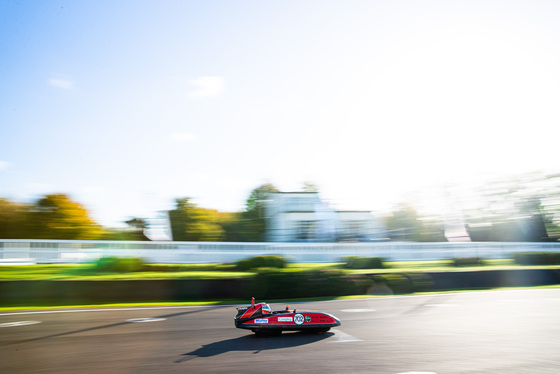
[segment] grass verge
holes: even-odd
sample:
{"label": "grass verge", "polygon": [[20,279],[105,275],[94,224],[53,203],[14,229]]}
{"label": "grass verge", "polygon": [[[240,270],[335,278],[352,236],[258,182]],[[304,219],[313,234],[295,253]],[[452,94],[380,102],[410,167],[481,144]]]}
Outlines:
{"label": "grass verge", "polygon": [[[8,265],[0,266],[0,280],[103,280],[174,279],[178,278],[187,279],[214,279],[251,277],[258,271],[236,271],[233,266],[226,264],[182,264],[180,265],[148,265],[147,271],[127,272],[119,272],[97,271],[90,265]],[[560,265],[545,265],[527,266],[515,264],[512,260],[486,260],[484,266],[472,266],[456,267],[452,266],[452,260],[440,261],[421,261],[387,262],[385,269],[344,269],[343,271],[349,274],[373,274],[431,272],[445,272],[468,271],[496,270],[535,269],[560,268]],[[314,270],[340,269],[343,263],[292,263],[280,271],[287,272],[294,272]]]}
{"label": "grass verge", "polygon": [[[246,305],[250,303],[250,300],[232,299],[227,299],[223,300],[179,302],[151,302],[129,303],[113,303],[91,304],[69,305],[44,306],[38,305],[27,305],[4,307],[0,307],[0,312],[31,310],[46,311],[51,310],[74,309],[86,309],[123,308],[142,308],[201,306],[213,306]],[[273,304],[293,304],[318,301],[345,300],[375,298],[399,297],[440,294],[494,291],[520,290],[535,289],[560,289],[560,285],[549,285],[547,286],[515,287],[503,287],[472,289],[467,290],[463,289],[459,290],[442,290],[392,295],[374,295],[368,294],[341,296],[328,296],[304,298],[300,298],[261,300],[256,300],[260,302],[264,301]]]}

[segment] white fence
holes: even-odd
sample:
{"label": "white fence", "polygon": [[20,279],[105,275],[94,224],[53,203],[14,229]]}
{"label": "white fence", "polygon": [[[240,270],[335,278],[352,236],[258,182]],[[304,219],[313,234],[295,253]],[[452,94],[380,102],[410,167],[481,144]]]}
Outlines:
{"label": "white fence", "polygon": [[521,242],[517,243],[493,242],[453,243],[446,242],[428,243],[402,242],[350,243],[238,243],[216,242],[161,242],[42,240],[0,240],[0,264],[31,263],[77,263],[91,261],[104,256],[135,257],[143,258],[149,263],[220,263],[231,262],[257,255],[272,254],[285,256],[296,262],[339,262],[345,256],[383,257],[392,261],[441,260],[457,257],[478,257],[490,259],[510,258],[514,252],[560,252],[560,243],[535,243]]}

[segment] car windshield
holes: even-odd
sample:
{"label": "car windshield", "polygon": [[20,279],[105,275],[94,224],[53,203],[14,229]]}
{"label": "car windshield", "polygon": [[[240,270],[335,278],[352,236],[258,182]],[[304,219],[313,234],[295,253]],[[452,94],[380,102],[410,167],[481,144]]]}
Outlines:
{"label": "car windshield", "polygon": [[272,311],[269,305],[267,304],[263,304],[262,309],[263,313],[272,313]]}

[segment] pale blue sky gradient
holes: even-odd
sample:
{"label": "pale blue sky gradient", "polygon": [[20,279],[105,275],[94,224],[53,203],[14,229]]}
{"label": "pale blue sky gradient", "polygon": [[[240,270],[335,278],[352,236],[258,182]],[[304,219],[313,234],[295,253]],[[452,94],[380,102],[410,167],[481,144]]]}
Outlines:
{"label": "pale blue sky gradient", "polygon": [[241,210],[251,188],[268,181],[285,190],[298,190],[305,180],[320,185],[324,197],[340,208],[386,211],[411,191],[422,191],[433,202],[438,186],[504,173],[557,169],[560,85],[560,3],[551,1],[65,1],[0,1],[0,197],[27,202],[49,192],[66,192],[86,206],[100,223],[112,227],[133,216],[148,217],[158,210],[169,209],[175,197],[192,196],[201,206],[227,211]]}

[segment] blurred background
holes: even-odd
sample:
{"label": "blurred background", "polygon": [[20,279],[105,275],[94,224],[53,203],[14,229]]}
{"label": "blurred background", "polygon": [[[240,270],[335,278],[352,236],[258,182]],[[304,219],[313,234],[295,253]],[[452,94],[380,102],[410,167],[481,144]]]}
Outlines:
{"label": "blurred background", "polygon": [[0,98],[0,239],[29,239],[163,240],[252,242],[271,241],[358,242],[369,241],[556,241],[559,233],[559,183],[556,144],[560,87],[559,4],[547,1],[516,2],[500,1],[348,1],[296,1],[281,2],[235,1],[140,3],[131,1],[83,3],[56,1],[33,3],[5,1],[0,4],[0,78],[3,83]]}

